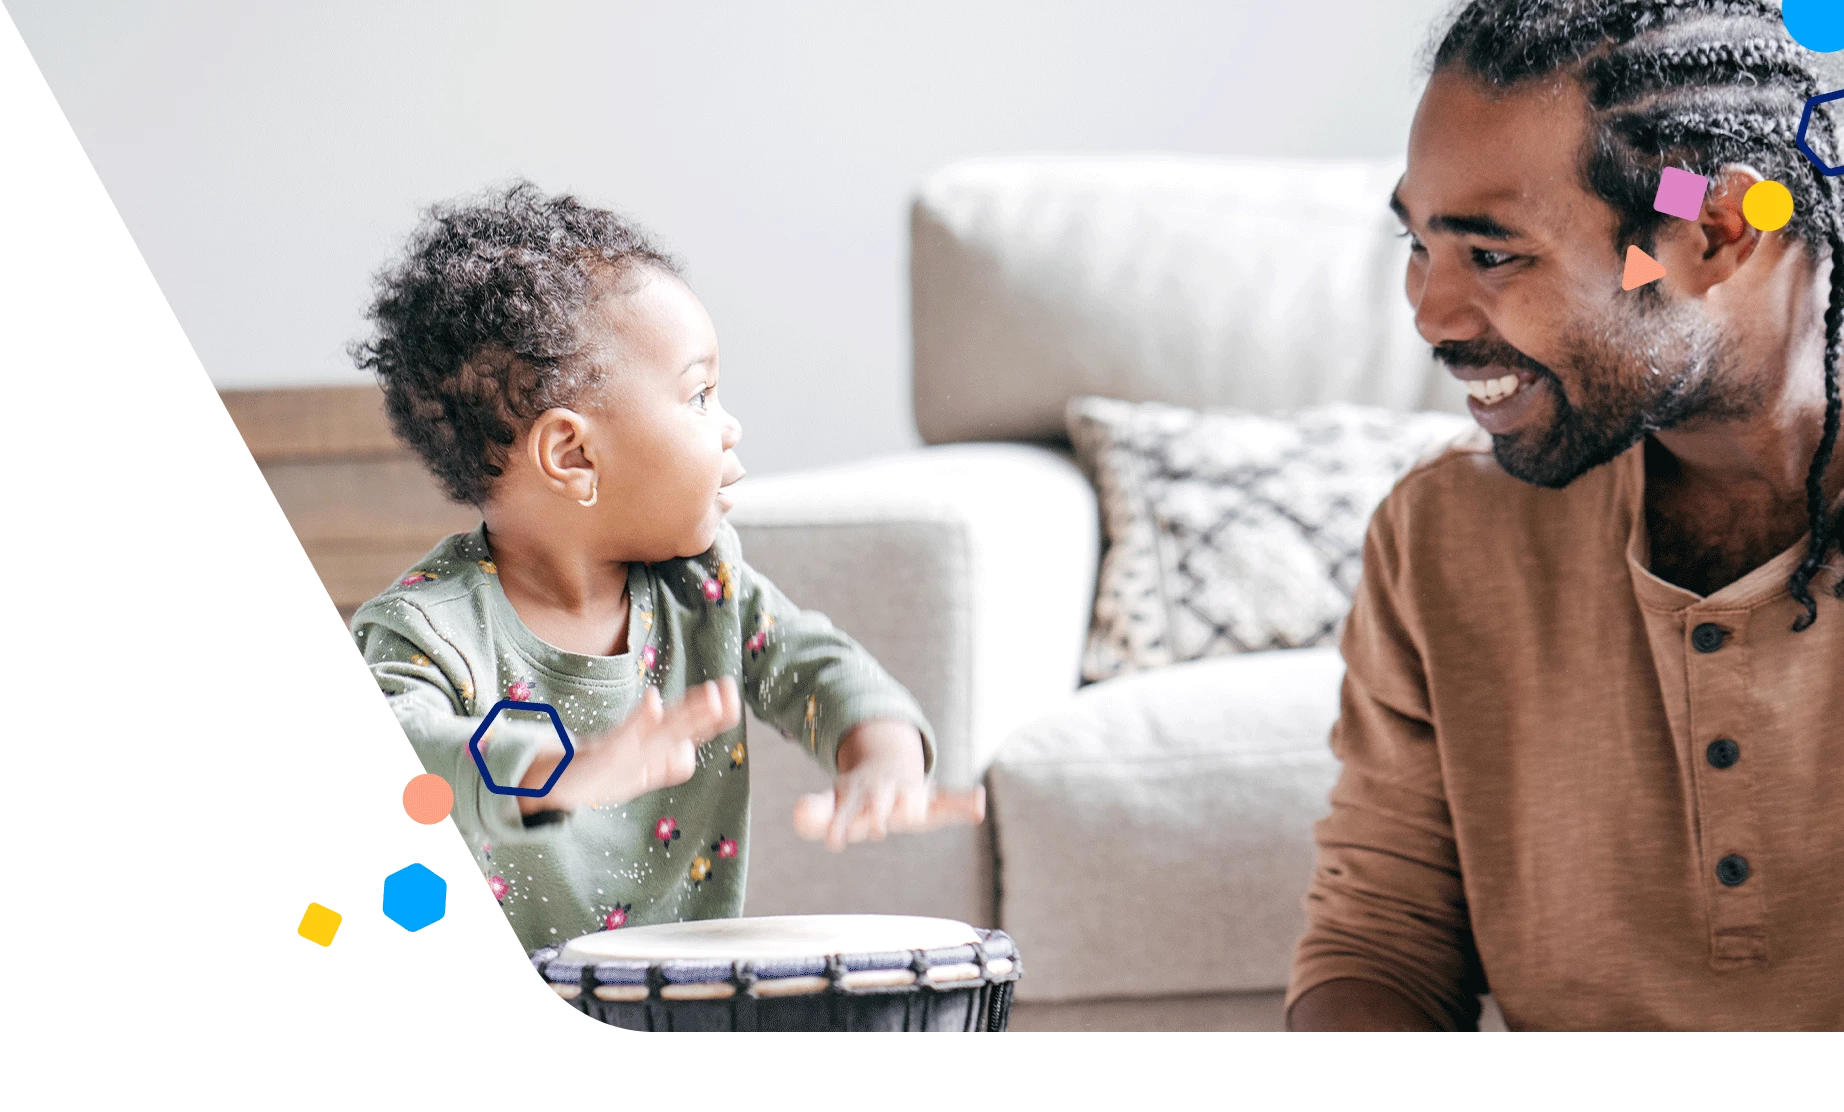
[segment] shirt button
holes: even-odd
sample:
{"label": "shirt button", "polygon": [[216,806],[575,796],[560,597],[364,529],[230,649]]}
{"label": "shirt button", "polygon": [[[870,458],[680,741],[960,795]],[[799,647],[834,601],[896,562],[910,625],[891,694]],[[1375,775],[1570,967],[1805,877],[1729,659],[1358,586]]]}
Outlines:
{"label": "shirt button", "polygon": [[1722,884],[1729,887],[1735,887],[1746,881],[1750,874],[1750,866],[1745,857],[1731,854],[1722,858],[1718,863],[1716,869],[1716,876]]}
{"label": "shirt button", "polygon": [[1711,765],[1718,769],[1726,769],[1736,764],[1740,757],[1739,745],[1732,740],[1724,738],[1711,742],[1706,749],[1706,758]]}
{"label": "shirt button", "polygon": [[1721,648],[1725,638],[1725,633],[1720,627],[1712,623],[1701,623],[1692,630],[1692,645],[1701,653],[1712,653]]}

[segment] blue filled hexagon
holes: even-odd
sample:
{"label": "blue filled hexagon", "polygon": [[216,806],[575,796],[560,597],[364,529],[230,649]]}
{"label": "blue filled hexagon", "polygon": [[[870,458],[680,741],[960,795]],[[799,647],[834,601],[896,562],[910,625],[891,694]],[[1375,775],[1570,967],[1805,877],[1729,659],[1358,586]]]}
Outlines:
{"label": "blue filled hexagon", "polygon": [[445,915],[446,883],[439,875],[417,862],[385,877],[383,909],[386,916],[408,931],[415,932],[441,919]]}

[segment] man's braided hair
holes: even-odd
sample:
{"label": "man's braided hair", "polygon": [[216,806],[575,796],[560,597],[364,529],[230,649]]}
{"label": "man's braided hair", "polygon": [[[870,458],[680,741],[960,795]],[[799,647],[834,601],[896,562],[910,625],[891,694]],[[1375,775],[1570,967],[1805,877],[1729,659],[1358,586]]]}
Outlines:
{"label": "man's braided hair", "polygon": [[[1844,321],[1844,213],[1832,181],[1798,151],[1794,141],[1805,101],[1821,91],[1811,55],[1786,35],[1777,6],[1764,0],[1472,0],[1454,18],[1433,53],[1433,70],[1457,67],[1492,88],[1507,89],[1527,81],[1562,75],[1579,82],[1593,116],[1582,168],[1586,186],[1619,214],[1617,251],[1631,243],[1649,251],[1668,217],[1652,208],[1660,172],[1669,165],[1714,179],[1727,164],[1745,163],[1786,186],[1794,197],[1794,216],[1783,232],[1803,242],[1816,260],[1828,251],[1833,261],[1825,322],[1825,415],[1822,435],[1807,472],[1806,497],[1811,536],[1806,556],[1789,580],[1789,593],[1805,610],[1792,627],[1801,632],[1817,618],[1817,607],[1809,588],[1844,520],[1827,520],[1822,485],[1840,430],[1840,328]],[[1822,110],[1814,113],[1807,141],[1824,158],[1835,160],[1836,143],[1831,119]]]}

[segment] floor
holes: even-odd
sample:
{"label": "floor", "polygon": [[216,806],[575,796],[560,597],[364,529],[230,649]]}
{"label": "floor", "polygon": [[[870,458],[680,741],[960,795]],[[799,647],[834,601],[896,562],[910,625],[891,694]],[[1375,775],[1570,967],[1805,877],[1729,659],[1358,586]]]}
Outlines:
{"label": "floor", "polygon": [[[1160,1032],[1197,1031],[1283,1031],[1282,992],[1244,994],[1219,994],[1179,997],[1082,1001],[1065,1003],[1026,1002],[1013,1004],[1009,1028],[1015,1031],[1137,1031]],[[1506,1031],[1503,1016],[1495,1002],[1489,997],[1484,1000],[1480,1031]]]}

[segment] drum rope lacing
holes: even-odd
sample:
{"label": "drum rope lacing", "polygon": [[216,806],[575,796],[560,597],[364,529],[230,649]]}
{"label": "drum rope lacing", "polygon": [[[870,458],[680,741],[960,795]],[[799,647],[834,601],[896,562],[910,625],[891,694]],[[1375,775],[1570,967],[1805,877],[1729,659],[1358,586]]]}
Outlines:
{"label": "drum rope lacing", "polygon": [[[979,943],[939,949],[836,954],[804,959],[777,958],[763,961],[669,960],[652,962],[633,960],[587,963],[558,961],[562,951],[550,946],[530,954],[534,967],[562,998],[574,1001],[584,997],[637,1003],[644,999],[671,999],[666,990],[679,986],[730,986],[724,997],[735,995],[758,996],[759,988],[807,977],[824,978],[825,983],[791,995],[812,995],[828,992],[850,995],[899,993],[919,988],[940,992],[992,987],[985,1018],[990,1029],[994,1016],[1006,1014],[1014,983],[1024,972],[1014,943],[1003,931],[975,929]],[[958,970],[962,966],[973,966],[973,974],[937,981],[930,972],[940,969]],[[644,996],[610,996],[596,990],[633,990],[644,986]],[[907,971],[908,979],[891,979],[888,974]]]}

